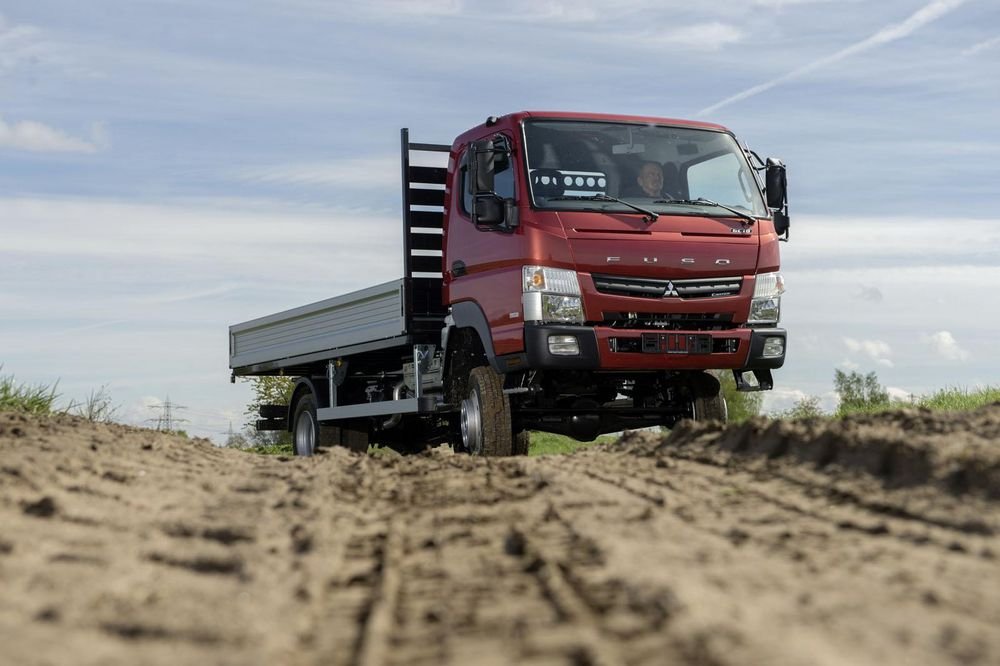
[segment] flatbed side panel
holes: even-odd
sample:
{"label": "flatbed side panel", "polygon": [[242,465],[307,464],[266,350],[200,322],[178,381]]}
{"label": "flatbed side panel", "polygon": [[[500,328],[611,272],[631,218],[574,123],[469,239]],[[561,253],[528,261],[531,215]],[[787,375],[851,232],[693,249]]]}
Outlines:
{"label": "flatbed side panel", "polygon": [[285,359],[402,335],[406,333],[404,280],[397,280],[373,287],[239,324],[230,327],[230,368],[242,367]]}

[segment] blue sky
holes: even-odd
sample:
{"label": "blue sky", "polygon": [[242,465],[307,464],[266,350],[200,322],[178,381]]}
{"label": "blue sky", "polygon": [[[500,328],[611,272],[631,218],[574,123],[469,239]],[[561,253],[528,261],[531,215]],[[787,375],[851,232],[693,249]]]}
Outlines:
{"label": "blue sky", "polygon": [[0,363],[21,381],[52,383],[70,400],[105,384],[127,419],[139,423],[157,415],[153,407],[169,395],[193,434],[220,437],[231,421],[239,429],[249,390],[228,384],[227,325],[400,276],[398,129],[408,125],[414,140],[445,143],[486,117],[526,108],[623,113],[701,119],[724,123],[761,154],[780,156],[788,163],[793,241],[782,247],[786,281],[783,321],[790,334],[789,358],[765,404],[776,410],[807,394],[821,396],[830,408],[833,369],[873,370],[898,395],[950,386],[1000,385],[1000,356],[994,346],[1000,278],[1000,4],[992,0],[767,0],[687,2],[626,0],[486,3],[457,0],[375,0],[360,4],[317,0],[68,2],[0,2]]}

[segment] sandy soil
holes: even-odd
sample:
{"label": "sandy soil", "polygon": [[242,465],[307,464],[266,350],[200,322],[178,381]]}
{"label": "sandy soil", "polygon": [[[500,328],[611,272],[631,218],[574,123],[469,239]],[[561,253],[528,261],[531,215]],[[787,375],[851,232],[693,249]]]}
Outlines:
{"label": "sandy soil", "polygon": [[253,456],[149,431],[0,413],[0,664],[879,664],[998,664],[1000,652],[1000,404],[962,416],[913,411],[837,423],[751,424],[726,429],[710,424],[681,425],[668,440],[637,433],[612,446],[564,457],[494,460],[471,459],[442,449],[406,458],[374,458],[335,450],[310,460]]}

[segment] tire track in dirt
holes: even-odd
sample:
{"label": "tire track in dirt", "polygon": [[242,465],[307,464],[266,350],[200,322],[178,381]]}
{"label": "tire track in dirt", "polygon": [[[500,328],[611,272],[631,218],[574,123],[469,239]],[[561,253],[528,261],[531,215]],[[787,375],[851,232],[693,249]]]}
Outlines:
{"label": "tire track in dirt", "polygon": [[0,663],[120,664],[484,664],[991,664],[1000,660],[1000,566],[1000,503],[988,482],[997,469],[999,406],[962,417],[905,414],[838,425],[756,425],[725,430],[702,424],[679,427],[668,440],[636,434],[611,447],[556,458],[481,460],[437,450],[405,458],[370,458],[335,449],[308,460],[260,457],[139,430],[0,413]]}

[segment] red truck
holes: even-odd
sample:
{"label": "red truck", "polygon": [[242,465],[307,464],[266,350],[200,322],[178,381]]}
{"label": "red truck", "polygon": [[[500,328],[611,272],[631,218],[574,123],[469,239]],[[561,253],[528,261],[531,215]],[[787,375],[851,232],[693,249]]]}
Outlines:
{"label": "red truck", "polygon": [[[672,119],[566,112],[520,112],[488,119],[446,145],[413,143],[402,129],[404,275],[402,279],[229,327],[232,376],[281,375],[297,377],[291,404],[262,406],[258,429],[291,431],[297,455],[311,455],[318,446],[337,444],[362,450],[372,441],[402,449],[429,442],[450,441],[457,449],[485,457],[527,453],[529,430],[560,433],[582,440],[625,429],[674,424],[681,419],[726,419],[726,407],[715,370],[732,370],[739,391],[772,389],[772,370],[784,364],[786,332],[778,326],[784,282],[779,271],[779,240],[788,240],[785,166],[777,159],[762,160],[720,125]],[[425,166],[428,156],[441,158],[440,166]]]}

